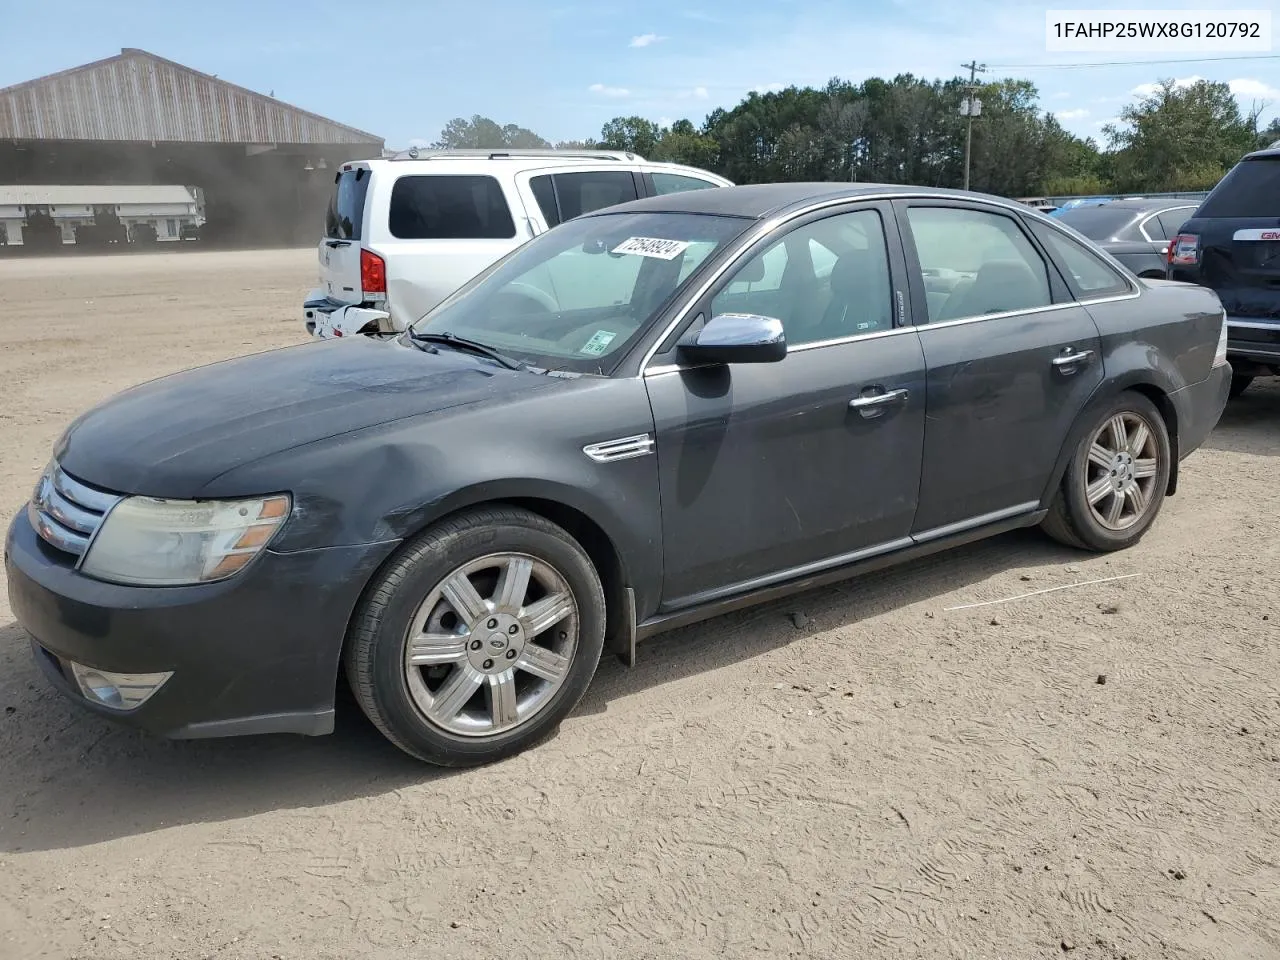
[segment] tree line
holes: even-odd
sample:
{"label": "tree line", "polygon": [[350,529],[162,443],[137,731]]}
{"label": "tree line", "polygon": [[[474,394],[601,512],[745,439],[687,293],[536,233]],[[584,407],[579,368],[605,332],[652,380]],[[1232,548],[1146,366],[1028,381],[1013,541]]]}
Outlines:
{"label": "tree line", "polygon": [[[741,184],[781,181],[855,181],[957,188],[963,184],[966,118],[959,113],[967,84],[961,79],[927,81],[905,73],[890,80],[874,78],[856,84],[836,78],[820,89],[794,86],[775,92],[754,92],[731,109],[715,109],[699,127],[685,118],[666,127],[640,116],[616,117],[605,124],[598,138],[558,142],[554,147],[627,150],[653,160],[677,162],[711,170]],[[1041,106],[1036,86],[1031,81],[1008,79],[978,86],[981,114],[973,122],[970,189],[1011,197],[1209,190],[1243,154],[1280,139],[1280,119],[1260,129],[1261,105],[1244,112],[1226,84],[1201,80],[1182,87],[1167,79],[1121,110],[1117,121],[1101,128],[1102,141],[1074,136]],[[554,145],[529,129],[476,116],[449,121],[434,148],[549,148]]]}

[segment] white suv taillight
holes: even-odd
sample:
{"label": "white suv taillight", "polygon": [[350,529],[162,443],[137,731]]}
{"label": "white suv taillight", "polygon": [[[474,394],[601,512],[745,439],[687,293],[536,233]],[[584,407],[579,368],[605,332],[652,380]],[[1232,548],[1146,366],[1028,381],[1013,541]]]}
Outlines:
{"label": "white suv taillight", "polygon": [[1214,357],[1213,366],[1216,367],[1227,365],[1228,335],[1227,311],[1223,309],[1220,334]]}

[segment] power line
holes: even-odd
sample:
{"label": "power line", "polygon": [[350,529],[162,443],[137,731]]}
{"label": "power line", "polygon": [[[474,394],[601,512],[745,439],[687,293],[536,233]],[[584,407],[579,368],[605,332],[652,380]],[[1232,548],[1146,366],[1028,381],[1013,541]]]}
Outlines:
{"label": "power line", "polygon": [[994,69],[1070,69],[1111,66],[1139,66],[1169,64],[1184,64],[1235,61],[1266,60],[1280,59],[1280,54],[1260,55],[1262,54],[1220,57],[1186,58],[1156,60],[1071,63],[1043,63],[997,64],[989,65]]}

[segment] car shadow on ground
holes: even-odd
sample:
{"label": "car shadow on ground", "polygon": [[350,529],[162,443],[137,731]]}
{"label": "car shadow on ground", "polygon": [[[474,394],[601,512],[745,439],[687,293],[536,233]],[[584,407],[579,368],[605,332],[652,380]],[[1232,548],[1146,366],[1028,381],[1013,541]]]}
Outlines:
{"label": "car shadow on ground", "polygon": [[1280,456],[1280,378],[1259,378],[1241,395],[1229,401],[1215,429],[1205,442],[1205,447],[1226,452],[1266,456]]}
{"label": "car shadow on ground", "polygon": [[[316,808],[467,773],[422,765],[394,748],[366,721],[343,684],[340,688],[337,727],[333,736],[314,738],[280,736],[177,742],[154,739],[80,710],[50,690],[30,660],[25,633],[14,623],[0,630],[0,754],[4,754],[6,776],[0,779],[0,853],[71,848],[184,824],[228,821],[278,809]],[[608,654],[575,716],[608,711],[612,700],[692,675],[752,659],[821,631],[853,626],[868,618],[958,591],[957,604],[975,599],[968,589],[1011,569],[1059,566],[1083,555],[1058,547],[1034,531],[1020,531],[932,557],[660,635],[640,645],[637,666],[628,670]]]}

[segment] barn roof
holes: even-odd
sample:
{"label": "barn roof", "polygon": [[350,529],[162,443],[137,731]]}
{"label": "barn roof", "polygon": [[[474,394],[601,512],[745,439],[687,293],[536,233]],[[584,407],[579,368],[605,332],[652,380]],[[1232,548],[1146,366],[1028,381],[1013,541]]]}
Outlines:
{"label": "barn roof", "polygon": [[46,140],[195,142],[230,144],[350,144],[383,145],[383,139],[138,49],[124,48],[119,55],[26,82],[0,89],[0,139]]}
{"label": "barn roof", "polygon": [[196,201],[188,187],[180,185],[0,185],[0,206],[22,205],[27,206],[51,205],[58,206],[109,206],[139,204],[190,204]]}

